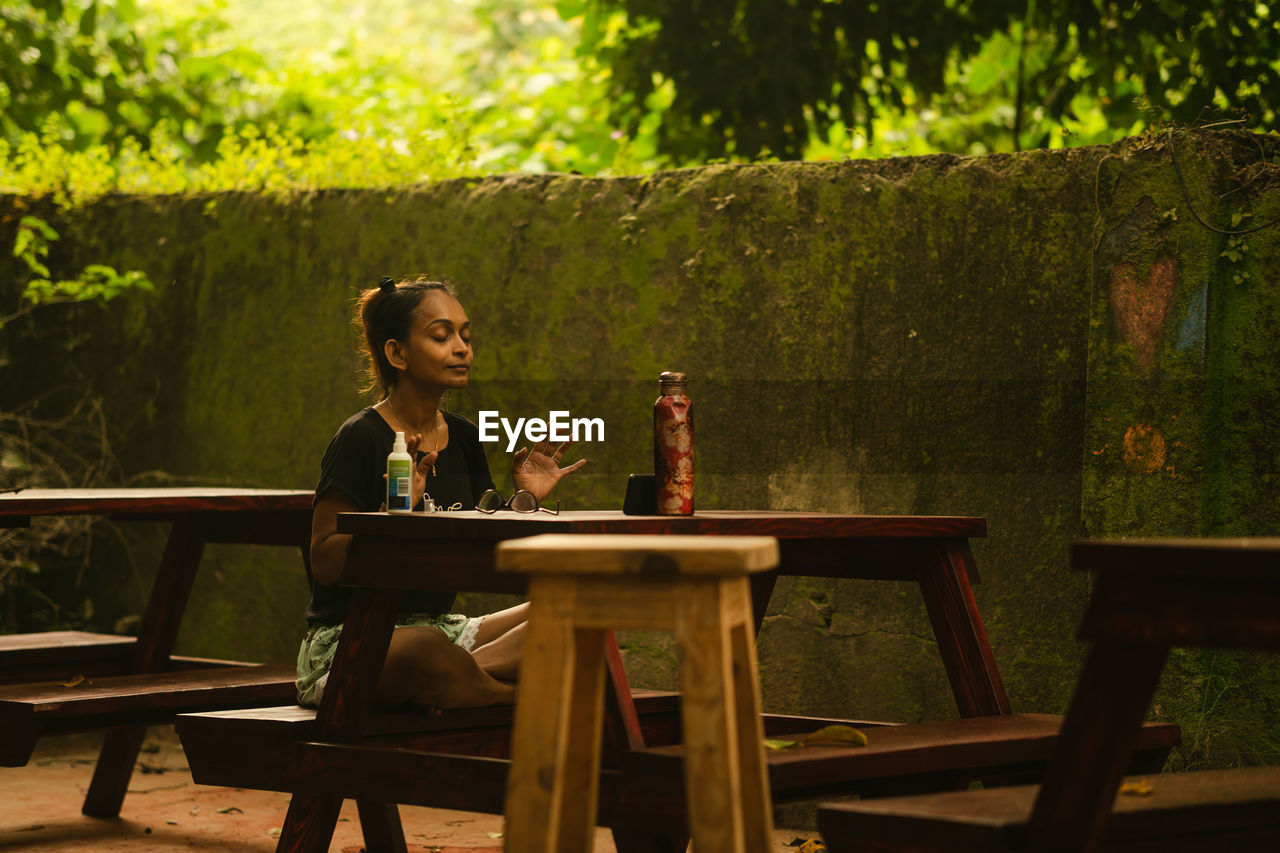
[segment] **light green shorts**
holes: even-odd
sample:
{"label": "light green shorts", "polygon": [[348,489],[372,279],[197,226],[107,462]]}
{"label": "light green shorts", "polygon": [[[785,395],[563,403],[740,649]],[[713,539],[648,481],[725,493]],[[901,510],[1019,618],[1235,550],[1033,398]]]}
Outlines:
{"label": "light green shorts", "polygon": [[[297,687],[299,704],[314,707],[319,706],[336,652],[343,625],[313,626],[307,632],[301,644],[297,661]],[[477,632],[485,617],[470,617],[460,614],[403,614],[396,621],[395,628],[428,626],[439,628],[455,644],[469,651],[473,648]]]}

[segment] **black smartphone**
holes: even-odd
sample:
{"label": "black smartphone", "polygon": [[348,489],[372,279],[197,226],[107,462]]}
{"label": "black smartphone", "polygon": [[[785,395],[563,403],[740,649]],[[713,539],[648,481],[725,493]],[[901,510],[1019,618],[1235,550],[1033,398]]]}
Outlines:
{"label": "black smartphone", "polygon": [[654,475],[645,475],[631,474],[628,480],[623,505],[623,513],[627,515],[652,515],[656,513],[656,481]]}

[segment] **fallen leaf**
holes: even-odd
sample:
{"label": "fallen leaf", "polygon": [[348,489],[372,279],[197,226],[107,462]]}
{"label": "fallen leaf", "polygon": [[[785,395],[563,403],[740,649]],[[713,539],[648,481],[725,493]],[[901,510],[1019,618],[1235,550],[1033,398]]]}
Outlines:
{"label": "fallen leaf", "polygon": [[800,847],[798,853],[826,853],[827,849],[821,840],[817,839],[808,839]]}
{"label": "fallen leaf", "polygon": [[868,742],[864,732],[844,724],[837,724],[824,727],[804,737],[804,743],[809,744],[823,744],[857,746],[866,746]]}
{"label": "fallen leaf", "polygon": [[1120,795],[1135,796],[1148,796],[1154,791],[1154,786],[1144,778],[1133,781],[1125,782],[1121,784],[1119,791]]}
{"label": "fallen leaf", "polygon": [[78,686],[88,680],[82,673],[65,682],[60,682],[61,686],[70,688]]}
{"label": "fallen leaf", "polygon": [[233,806],[228,806],[217,810],[217,814],[241,813],[242,815],[244,812],[240,808]]}
{"label": "fallen leaf", "polygon": [[797,746],[798,742],[796,741],[776,739],[766,739],[762,742],[766,748],[776,750],[787,749]]}
{"label": "fallen leaf", "polygon": [[269,836],[277,836],[282,832],[281,828],[272,828],[266,831]]}
{"label": "fallen leaf", "polygon": [[499,832],[489,832],[487,834],[489,838],[494,839],[502,838],[505,833]]}
{"label": "fallen leaf", "polygon": [[168,823],[166,824],[175,826],[179,825],[178,821],[170,819],[165,822]]}

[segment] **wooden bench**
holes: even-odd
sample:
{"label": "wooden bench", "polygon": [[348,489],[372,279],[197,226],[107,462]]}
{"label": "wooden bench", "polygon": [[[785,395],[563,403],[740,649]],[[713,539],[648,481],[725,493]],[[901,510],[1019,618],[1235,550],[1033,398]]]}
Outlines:
{"label": "wooden bench", "polygon": [[[370,714],[364,735],[351,743],[337,744],[315,739],[316,710],[293,706],[182,714],[176,725],[196,783],[502,814],[509,766],[512,714],[509,708],[474,709],[427,716],[412,712],[382,711]],[[848,794],[872,797],[909,791],[945,791],[963,788],[975,781],[1039,779],[1059,737],[1061,716],[1025,714],[901,725],[855,720],[764,714],[763,721],[766,738],[796,737],[835,723],[851,724],[868,734],[867,748],[807,746],[765,753],[772,798],[778,804]],[[618,745],[618,714],[606,714],[605,753],[599,800],[599,824],[613,828],[617,839],[643,838],[647,849],[676,851],[687,832],[685,803],[681,794],[684,765],[677,694],[635,691],[638,748]],[[1177,726],[1148,723],[1140,732],[1131,772],[1157,773],[1169,750],[1179,742]]]}
{"label": "wooden bench", "polygon": [[0,687],[0,766],[22,766],[27,763],[37,740],[44,735],[107,728],[124,725],[146,725],[169,722],[177,713],[214,707],[241,707],[280,703],[295,695],[296,668],[290,665],[202,668],[166,673],[152,673],[11,685]]}
{"label": "wooden bench", "polygon": [[[0,685],[74,679],[78,677],[91,678],[127,674],[137,645],[136,637],[78,631],[51,631],[38,633],[0,635]],[[169,662],[170,670],[179,670],[254,665],[246,662],[177,655],[170,655]]]}
{"label": "wooden bench", "polygon": [[1150,795],[1116,797],[1169,650],[1173,645],[1280,651],[1280,539],[1202,540],[1140,540],[1078,543],[1071,552],[1074,567],[1096,572],[1095,586],[1079,635],[1092,643],[1058,742],[1041,786],[829,805],[819,810],[819,824],[830,851],[1028,850],[1032,851],[1143,850],[1280,850],[1280,767],[1158,775],[1148,779]]}
{"label": "wooden bench", "polygon": [[[1280,809],[1280,767],[1259,767],[1132,777],[1128,781],[1150,793],[1116,798],[1099,850],[1188,851],[1274,851],[1280,849],[1280,833],[1276,816]],[[854,808],[824,806],[819,815],[822,833],[832,851],[875,850],[949,851],[955,853],[1029,849],[1029,818],[1040,787],[1027,785],[963,792],[955,792],[866,801]]]}
{"label": "wooden bench", "polygon": [[167,722],[183,711],[246,707],[290,701],[296,697],[294,666],[264,666],[173,655],[173,647],[206,543],[277,544],[301,549],[304,565],[308,558],[312,493],[308,491],[184,487],[178,488],[74,489],[25,489],[0,495],[0,527],[24,527],[37,515],[104,515],[117,520],[170,522],[169,536],[136,638],[77,631],[58,631],[0,637],[0,765],[18,766],[28,761],[37,740],[45,734],[106,728],[107,732],[83,808],[86,816],[117,816],[148,724]]}
{"label": "wooden bench", "polygon": [[[294,793],[278,850],[326,849],[342,799],[357,799],[368,850],[404,850],[393,802],[497,814],[503,811],[511,731],[509,709],[454,710],[435,717],[371,710],[368,702],[389,637],[399,589],[423,586],[518,593],[521,579],[493,571],[493,550],[499,541],[544,532],[684,532],[695,522],[703,535],[768,533],[779,536],[785,575],[919,580],[964,719],[908,725],[764,714],[766,737],[803,734],[840,721],[866,730],[872,745],[864,749],[804,747],[765,754],[774,801],[809,800],[835,794],[949,790],[975,780],[1026,781],[1040,779],[1058,733],[1061,717],[999,713],[1007,705],[967,581],[975,575],[964,537],[982,530],[973,520],[864,517],[777,513],[710,513],[689,519],[647,519],[591,512],[539,518],[488,518],[476,513],[444,513],[441,518],[356,514],[340,516],[339,530],[355,533],[344,578],[360,578],[321,712],[297,707],[183,714],[176,724],[196,782]],[[598,815],[600,825],[612,827],[619,851],[681,850],[687,831],[676,697],[630,689],[615,645],[608,650],[605,727]],[[1139,732],[1134,772],[1154,772],[1179,739],[1177,726],[1149,725]],[[767,605],[773,577],[755,595],[757,624]]]}

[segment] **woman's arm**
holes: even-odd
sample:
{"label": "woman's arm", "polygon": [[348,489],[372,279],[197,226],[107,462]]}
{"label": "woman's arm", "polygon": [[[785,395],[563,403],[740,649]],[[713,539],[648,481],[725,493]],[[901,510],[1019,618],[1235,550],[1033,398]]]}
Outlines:
{"label": "woman's arm", "polygon": [[341,512],[356,512],[358,507],[345,495],[336,489],[330,489],[317,502],[313,511],[313,523],[310,550],[312,576],[320,585],[328,586],[337,582],[345,565],[346,553],[352,535],[336,533],[337,514]]}

